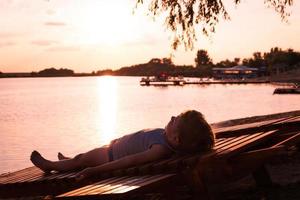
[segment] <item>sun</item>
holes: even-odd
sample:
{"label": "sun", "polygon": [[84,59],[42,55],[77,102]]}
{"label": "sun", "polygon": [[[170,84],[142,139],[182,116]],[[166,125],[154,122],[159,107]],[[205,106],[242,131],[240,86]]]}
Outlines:
{"label": "sun", "polygon": [[78,25],[77,25],[79,33],[78,42],[82,44],[98,44],[109,45],[113,46],[127,43],[136,40],[139,36],[137,29],[138,28],[136,20],[132,13],[133,7],[125,2],[121,1],[109,2],[111,1],[93,1],[93,4],[86,4],[84,8],[78,17]]}

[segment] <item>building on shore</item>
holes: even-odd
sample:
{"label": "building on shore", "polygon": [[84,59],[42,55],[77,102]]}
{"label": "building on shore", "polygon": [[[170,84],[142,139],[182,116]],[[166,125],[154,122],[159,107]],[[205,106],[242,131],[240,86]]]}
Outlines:
{"label": "building on shore", "polygon": [[213,77],[216,79],[243,79],[254,78],[258,77],[259,73],[259,69],[257,68],[253,68],[245,66],[233,66],[235,67],[227,68],[213,68]]}

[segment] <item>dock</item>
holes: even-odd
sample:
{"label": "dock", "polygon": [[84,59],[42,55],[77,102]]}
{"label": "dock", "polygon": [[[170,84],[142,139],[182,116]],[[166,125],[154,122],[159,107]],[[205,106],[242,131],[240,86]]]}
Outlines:
{"label": "dock", "polygon": [[270,81],[268,80],[225,80],[207,81],[199,81],[181,80],[169,80],[165,81],[151,80],[141,80],[140,83],[141,86],[181,86],[194,84],[195,85],[203,85],[222,84],[264,84],[270,83]]}

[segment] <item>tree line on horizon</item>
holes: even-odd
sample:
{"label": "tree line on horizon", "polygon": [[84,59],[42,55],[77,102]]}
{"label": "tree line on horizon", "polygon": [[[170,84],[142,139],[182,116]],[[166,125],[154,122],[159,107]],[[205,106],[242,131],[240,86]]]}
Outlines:
{"label": "tree line on horizon", "polygon": [[[295,51],[292,49],[283,50],[277,47],[273,47],[269,52],[254,52],[251,57],[242,59],[240,58],[235,58],[232,60],[226,59],[219,62],[215,63],[206,50],[202,49],[198,50],[194,60],[196,65],[176,65],[173,63],[171,58],[153,58],[147,63],[133,65],[120,68],[116,70],[108,69],[90,73],[77,74],[73,70],[65,68],[56,69],[54,68],[47,68],[38,72],[31,72],[29,76],[32,77],[50,77],[73,76],[98,76],[105,75],[128,76],[157,76],[164,72],[171,76],[201,77],[211,77],[213,73],[213,68],[217,67],[220,68],[228,68],[239,65],[244,65],[250,67],[258,68],[262,73],[264,75],[268,75],[292,70],[300,67],[300,52]],[[21,76],[8,75],[0,71],[0,77],[23,77]]]}
{"label": "tree line on horizon", "polygon": [[123,67],[117,70],[108,69],[104,70],[100,70],[96,72],[96,75],[107,75],[130,76],[156,76],[163,72],[171,76],[175,76],[200,77],[211,77],[213,72],[213,68],[217,67],[220,68],[228,68],[240,65],[257,68],[265,75],[269,75],[275,73],[287,71],[297,68],[300,68],[300,52],[297,52],[292,49],[283,50],[278,47],[274,47],[268,52],[254,52],[250,58],[235,58],[232,60],[226,59],[216,63],[214,63],[212,58],[211,58],[206,50],[202,49],[198,50],[196,54],[195,60],[195,65],[176,65],[172,62],[171,58],[162,58],[164,59],[154,58],[147,63],[134,65],[126,67]]}

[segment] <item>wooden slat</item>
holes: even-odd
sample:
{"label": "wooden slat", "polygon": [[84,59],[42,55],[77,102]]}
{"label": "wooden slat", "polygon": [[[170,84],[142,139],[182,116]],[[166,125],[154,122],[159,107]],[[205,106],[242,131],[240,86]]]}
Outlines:
{"label": "wooden slat", "polygon": [[92,184],[66,193],[58,196],[58,197],[69,196],[75,196],[82,195],[89,192],[93,190],[97,187],[99,187],[116,183],[126,179],[131,178],[127,176],[128,177],[115,177],[103,180]]}
{"label": "wooden slat", "polygon": [[216,153],[219,154],[224,151],[228,150],[229,148],[234,147],[238,145],[243,144],[243,142],[246,142],[253,138],[255,138],[262,134],[265,134],[262,132],[254,134],[253,134],[241,136],[240,137],[236,137],[234,141],[228,144],[216,149]]}
{"label": "wooden slat", "polygon": [[276,129],[280,128],[282,124],[285,124],[290,126],[292,124],[298,123],[297,119],[299,119],[299,116],[291,116],[287,117],[259,122],[255,122],[250,124],[245,124],[228,127],[214,129],[217,138],[224,137],[229,137],[234,135],[237,136],[242,134],[246,134],[253,133],[256,131],[267,131]]}
{"label": "wooden slat", "polygon": [[36,182],[44,182],[57,179],[62,179],[62,178],[71,176],[76,174],[76,172],[67,172],[63,173],[56,173],[49,176],[46,176],[40,179],[37,179]]}
{"label": "wooden slat", "polygon": [[43,173],[40,174],[35,174],[34,176],[34,174],[29,178],[24,179],[20,181],[14,183],[21,183],[32,182],[45,176],[44,175]]}
{"label": "wooden slat", "polygon": [[11,179],[13,177],[19,176],[23,173],[25,172],[26,173],[31,170],[33,170],[37,169],[36,167],[32,166],[33,167],[24,168],[26,169],[19,170],[15,172],[9,173],[11,172],[0,175],[0,183],[3,183],[9,179]]}
{"label": "wooden slat", "polygon": [[6,184],[13,183],[29,179],[33,176],[39,175],[43,175],[43,172],[37,168],[36,167],[31,169],[30,170],[21,172],[20,174],[16,174],[15,176],[10,177],[10,179],[8,179],[2,183]]}
{"label": "wooden slat", "polygon": [[176,174],[165,174],[163,175],[159,175],[153,176],[143,179],[139,180],[141,181],[137,181],[126,183],[123,186],[110,191],[106,191],[106,192],[100,194],[108,194],[125,193],[143,187],[158,181],[161,181],[162,179],[169,178],[175,175]]}
{"label": "wooden slat", "polygon": [[108,187],[106,189],[100,188],[98,188],[87,194],[85,195],[91,195],[108,194],[112,193],[115,191],[119,191],[125,188],[126,188],[131,185],[137,185],[145,181],[146,180],[157,177],[159,175],[156,175],[152,176],[138,176],[130,177],[130,179],[123,181],[117,184],[113,184]]}
{"label": "wooden slat", "polygon": [[279,119],[275,119],[263,121],[250,123],[245,124],[237,125],[226,127],[213,129],[217,137],[221,134],[224,133],[229,132],[233,132],[237,131],[250,129],[272,124],[278,122],[283,121],[281,120],[286,120],[286,118],[281,118]]}
{"label": "wooden slat", "polygon": [[215,141],[216,139],[215,146],[218,146],[224,143],[225,141],[226,143],[229,138],[216,138]]}
{"label": "wooden slat", "polygon": [[34,179],[23,181],[26,182],[32,182],[34,181],[38,183],[40,182],[53,180],[54,179],[59,179],[59,180],[63,178],[69,177],[76,174],[78,172],[71,172],[67,173],[61,173],[53,175],[38,177],[32,178]]}
{"label": "wooden slat", "polygon": [[219,145],[214,147],[215,150],[217,150],[233,144],[236,143],[236,142],[241,140],[247,137],[251,137],[251,135],[241,135],[243,136],[235,137],[228,138],[228,140],[225,140],[227,141]]}
{"label": "wooden slat", "polygon": [[287,148],[294,145],[299,144],[300,140],[300,132],[288,138],[283,141],[280,142],[273,146],[273,147],[284,146]]}
{"label": "wooden slat", "polygon": [[75,194],[77,196],[93,195],[106,192],[120,187],[127,182],[132,182],[137,180],[141,180],[139,179],[149,177],[151,176],[143,176],[136,178],[138,177],[134,176],[132,177],[128,177],[122,180],[109,184],[105,184],[92,187],[88,192]]}
{"label": "wooden slat", "polygon": [[11,182],[15,179],[17,179],[23,176],[25,175],[23,174],[29,173],[27,172],[33,171],[37,169],[36,167],[29,167],[31,168],[27,168],[13,173],[9,173],[2,176],[0,180],[1,181],[0,183],[3,184]]}
{"label": "wooden slat", "polygon": [[79,197],[82,196],[93,198],[91,197],[98,197],[102,196],[104,199],[108,195],[125,194],[123,193],[133,192],[143,187],[144,189],[148,186],[152,186],[153,184],[157,184],[162,181],[165,180],[169,179],[175,176],[175,174],[159,174],[161,175],[147,176],[122,177],[118,179],[120,180],[118,181],[106,181],[106,180],[95,183],[87,186],[58,196],[57,198]]}
{"label": "wooden slat", "polygon": [[300,122],[299,119],[300,121],[300,116],[294,116],[289,118],[276,122],[275,124],[292,123],[290,122]]}
{"label": "wooden slat", "polygon": [[217,152],[219,155],[222,154],[222,156],[230,157],[231,156],[241,152],[242,151],[266,140],[278,133],[276,129],[275,131],[269,131],[264,133],[256,134],[251,135],[254,137],[249,137],[245,138],[234,145],[227,146],[225,150],[225,147],[224,150],[219,150],[221,151]]}

